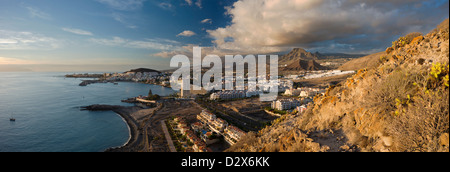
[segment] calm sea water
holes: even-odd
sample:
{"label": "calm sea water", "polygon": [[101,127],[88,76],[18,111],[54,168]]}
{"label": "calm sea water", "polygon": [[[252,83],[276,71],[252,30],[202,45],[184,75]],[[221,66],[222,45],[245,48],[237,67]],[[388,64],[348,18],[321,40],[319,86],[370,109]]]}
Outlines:
{"label": "calm sea water", "polygon": [[[152,89],[153,94],[168,95],[174,93],[172,89],[154,85],[126,82],[120,82],[118,86],[111,83],[103,84],[92,84],[85,87],[78,86],[82,79],[65,78],[61,77],[66,73],[18,73],[0,72],[0,152],[94,152],[103,151],[108,148],[124,145],[129,137],[129,130],[122,118],[113,112],[98,112],[80,111],[78,107],[94,104],[105,104],[130,106],[130,104],[122,103],[120,100],[135,96],[148,94],[148,89]],[[16,118],[15,122],[9,122],[10,116]]]}

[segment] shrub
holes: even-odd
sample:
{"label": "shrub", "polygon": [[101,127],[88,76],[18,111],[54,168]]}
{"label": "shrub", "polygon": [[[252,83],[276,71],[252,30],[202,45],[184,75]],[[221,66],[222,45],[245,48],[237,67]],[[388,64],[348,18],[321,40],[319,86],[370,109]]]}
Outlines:
{"label": "shrub", "polygon": [[392,118],[392,120],[387,127],[389,134],[395,138],[397,143],[393,151],[448,151],[448,147],[442,146],[439,144],[439,140],[442,135],[449,132],[449,92],[440,87],[439,90],[428,93],[421,92],[415,95],[413,104],[409,105],[404,114]]}
{"label": "shrub", "polygon": [[418,82],[417,79],[419,74],[415,73],[410,73],[405,70],[399,69],[393,71],[388,77],[381,82],[378,82],[376,86],[374,86],[373,94],[370,94],[371,98],[367,100],[373,100],[373,102],[369,103],[379,107],[385,112],[379,112],[382,114],[390,114],[388,113],[396,114],[401,112],[394,113],[403,107],[407,106],[407,102],[411,100],[411,98],[414,94],[416,86],[414,86],[414,82]]}
{"label": "shrub", "polygon": [[405,46],[407,43],[408,45],[407,39],[404,37],[400,37],[399,39],[393,42],[392,41],[392,46],[394,49]]}
{"label": "shrub", "polygon": [[418,36],[423,36],[423,34],[418,32],[413,32],[408,34],[405,36],[405,37],[408,43],[409,43],[415,38],[420,37]]}
{"label": "shrub", "polygon": [[429,74],[427,85],[427,89],[433,89],[441,85],[448,88],[449,86],[449,65],[445,63],[444,64],[438,63],[434,63]]}
{"label": "shrub", "polygon": [[411,43],[411,41],[415,38],[419,36],[422,36],[422,34],[417,32],[412,32],[414,33],[410,33],[403,37],[401,37],[397,40],[393,42],[392,41],[392,46],[394,49],[405,46],[406,45],[410,43]]}
{"label": "shrub", "polygon": [[380,56],[380,58],[379,63],[382,64],[386,62],[388,58],[386,57],[388,56]]}

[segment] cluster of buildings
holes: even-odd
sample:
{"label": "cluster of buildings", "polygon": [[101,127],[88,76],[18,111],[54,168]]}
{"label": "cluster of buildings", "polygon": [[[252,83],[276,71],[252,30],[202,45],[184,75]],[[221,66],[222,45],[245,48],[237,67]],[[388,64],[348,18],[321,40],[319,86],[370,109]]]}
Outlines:
{"label": "cluster of buildings", "polygon": [[[289,75],[285,76],[285,78],[290,79],[310,79],[317,78],[335,76],[340,75],[351,74],[356,72],[354,71],[350,71],[332,70],[319,70],[315,71],[309,71],[299,75]],[[335,65],[334,63],[326,62],[330,65]]]}
{"label": "cluster of buildings", "polygon": [[308,103],[312,101],[311,99],[303,99],[299,100],[295,99],[278,99],[280,100],[273,101],[272,104],[272,109],[281,110],[279,111],[290,110],[295,110],[299,113],[301,114],[307,110],[307,107]]}
{"label": "cluster of buildings", "polygon": [[238,141],[244,136],[246,135],[246,133],[238,128],[234,126],[230,125],[231,126],[226,127],[224,132],[223,134],[225,141],[231,145],[235,144]]}
{"label": "cluster of buildings", "polygon": [[293,96],[298,96],[303,98],[310,97],[314,97],[315,95],[325,93],[326,90],[322,88],[316,88],[304,87],[300,87],[296,89],[290,88],[292,89],[287,89],[284,93],[284,95]]}
{"label": "cluster of buildings", "polygon": [[[213,132],[201,130],[204,128],[199,124],[195,123],[190,126],[192,127],[189,127],[186,121],[185,121],[181,118],[178,117],[173,120],[178,123],[177,127],[181,134],[185,135],[187,140],[189,140],[192,144],[192,148],[187,147],[187,151],[190,152],[212,152],[212,150],[211,149],[207,147],[208,143],[210,144],[214,143],[218,141],[218,139],[209,139],[214,134],[212,133]],[[201,132],[200,137],[195,133],[197,132]]]}
{"label": "cluster of buildings", "polygon": [[291,99],[279,99],[275,101],[272,102],[272,109],[280,110],[280,111],[293,109],[299,106],[301,106],[301,101],[297,99],[293,99],[293,98]]}
{"label": "cluster of buildings", "polygon": [[[234,86],[233,90],[224,90],[211,94],[210,99],[213,100],[226,100],[238,98],[246,98],[259,95],[264,92],[269,92],[273,88],[277,87],[279,92],[283,92],[286,90],[292,89],[293,85],[293,80],[284,79],[270,80],[262,84],[260,83],[251,82],[247,79],[246,79],[243,87]],[[208,91],[203,88],[213,88],[217,86],[223,88],[225,84],[225,80],[222,76],[222,81],[217,83],[215,85],[211,83],[207,83],[203,86],[201,90],[194,90],[192,85],[188,88],[183,88],[183,80],[179,78],[176,83],[181,89],[181,97],[186,98],[191,98],[197,95],[201,94],[205,94],[210,91]],[[249,87],[249,82],[252,84],[257,84],[257,89]],[[232,83],[236,86],[236,79],[233,79]]]}
{"label": "cluster of buildings", "polygon": [[238,141],[244,136],[246,135],[246,132],[245,132],[234,126],[230,125],[224,120],[220,118],[218,118],[213,114],[206,110],[203,110],[198,116],[197,114],[197,119],[199,120],[212,131],[216,132],[224,137],[225,141],[231,145],[233,145]]}
{"label": "cluster of buildings", "polygon": [[339,75],[352,74],[356,72],[354,71],[346,71],[336,70],[332,70],[330,71],[326,71],[319,73],[306,75],[302,77],[305,79],[309,79],[325,77],[335,76]]}
{"label": "cluster of buildings", "polygon": [[199,114],[197,116],[198,122],[193,123],[189,125],[183,118],[177,117],[173,121],[177,123],[176,128],[182,134],[193,144],[186,147],[187,151],[198,152],[212,152],[212,150],[206,146],[216,143],[220,141],[220,136],[223,136],[225,141],[232,146],[234,144],[247,134],[238,128],[234,126],[228,124],[224,119],[218,118],[213,114],[206,110],[204,110]]}
{"label": "cluster of buildings", "polygon": [[160,72],[151,70],[149,69],[142,69],[140,70],[134,70],[123,73],[105,73],[104,76],[107,81],[126,81],[143,82],[147,82],[152,83],[161,82],[162,85],[168,85],[170,84],[169,80],[170,78],[171,77]]}

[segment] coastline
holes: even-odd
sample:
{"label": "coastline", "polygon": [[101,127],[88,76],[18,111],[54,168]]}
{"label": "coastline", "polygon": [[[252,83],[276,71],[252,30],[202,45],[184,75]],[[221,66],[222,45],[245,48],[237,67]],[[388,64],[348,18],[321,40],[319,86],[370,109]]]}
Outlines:
{"label": "coastline", "polygon": [[138,130],[138,124],[136,120],[132,117],[132,114],[137,111],[136,108],[138,107],[125,107],[121,106],[123,107],[113,109],[112,111],[119,115],[127,125],[129,132],[129,137],[126,143],[125,142],[122,146],[116,147],[112,147],[105,150],[104,152],[108,152],[115,151],[123,149],[132,145],[138,140],[138,136],[143,134]]}
{"label": "coastline", "polygon": [[123,147],[127,145],[130,141],[132,137],[131,129],[130,126],[125,118],[120,114],[115,112],[122,120],[126,125],[128,130],[128,138],[126,142],[120,146],[112,147],[105,149],[103,152],[107,151],[109,149],[118,149]]}
{"label": "coastline", "polygon": [[124,151],[121,149],[124,149],[128,147],[131,147],[138,139],[139,135],[143,135],[142,134],[138,129],[138,122],[133,118],[132,114],[140,110],[141,110],[141,108],[134,106],[129,106],[105,105],[89,105],[91,106],[81,107],[81,110],[96,111],[112,111],[119,115],[126,124],[128,128],[129,132],[129,137],[126,143],[125,143],[121,146],[113,147],[105,149],[104,152],[120,151]]}
{"label": "coastline", "polygon": [[83,107],[81,107],[81,110],[97,111],[112,111],[119,115],[126,123],[129,128],[130,134],[129,140],[124,145],[117,147],[111,147],[104,150],[104,152],[169,152],[171,151],[163,128],[161,122],[162,121],[167,119],[175,114],[184,114],[188,116],[194,116],[197,114],[201,113],[201,107],[197,106],[192,100],[188,101],[179,101],[165,100],[163,101],[157,102],[157,106],[153,108],[143,108],[136,106],[124,106],[102,105],[94,105]]}

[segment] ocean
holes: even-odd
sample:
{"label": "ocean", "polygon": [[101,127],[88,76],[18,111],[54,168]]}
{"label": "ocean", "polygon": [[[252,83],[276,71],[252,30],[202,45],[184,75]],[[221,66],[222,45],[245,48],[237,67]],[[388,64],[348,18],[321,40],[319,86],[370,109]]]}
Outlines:
{"label": "ocean", "polygon": [[[101,152],[108,148],[120,146],[126,143],[129,137],[129,131],[125,121],[120,116],[113,112],[100,112],[80,111],[79,107],[95,104],[101,104],[131,106],[131,104],[121,102],[122,99],[143,95],[147,95],[151,87],[153,94],[168,95],[175,93],[172,89],[154,85],[129,82],[121,82],[117,85],[110,83],[104,83],[92,84],[85,87],[77,86],[81,81],[87,79],[64,78],[65,73],[12,72],[0,72],[0,152]],[[16,118],[15,122],[10,121],[11,117]]]}

